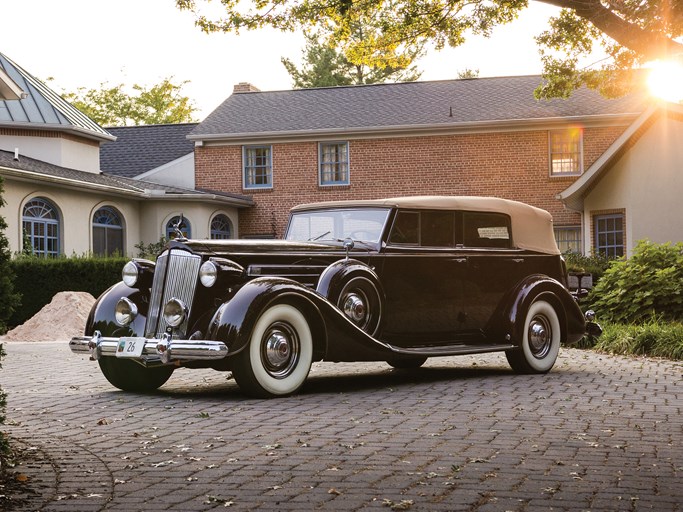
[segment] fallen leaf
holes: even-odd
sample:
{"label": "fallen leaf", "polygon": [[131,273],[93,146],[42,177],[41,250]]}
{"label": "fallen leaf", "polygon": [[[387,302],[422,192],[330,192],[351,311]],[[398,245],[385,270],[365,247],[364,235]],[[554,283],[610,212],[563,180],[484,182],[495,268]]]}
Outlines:
{"label": "fallen leaf", "polygon": [[331,488],[328,490],[328,494],[337,495],[341,495],[342,493],[335,488]]}

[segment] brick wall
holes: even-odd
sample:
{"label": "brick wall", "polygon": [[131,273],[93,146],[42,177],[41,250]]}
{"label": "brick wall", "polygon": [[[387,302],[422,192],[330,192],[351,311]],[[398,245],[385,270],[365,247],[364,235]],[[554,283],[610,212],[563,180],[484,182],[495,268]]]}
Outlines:
{"label": "brick wall", "polygon": [[[242,146],[207,146],[195,148],[196,187],[251,195],[257,206],[240,211],[240,235],[283,235],[290,207],[300,203],[347,199],[371,199],[404,195],[489,195],[522,201],[547,210],[552,214],[557,226],[581,224],[579,214],[565,209],[554,196],[573,182],[577,177],[549,177],[548,131],[534,131],[404,138],[349,140],[350,186],[319,187],[318,182],[318,142],[273,144],[273,188],[266,190],[243,190],[242,185]],[[583,141],[584,169],[588,168],[623,131],[625,127],[585,128]]]}

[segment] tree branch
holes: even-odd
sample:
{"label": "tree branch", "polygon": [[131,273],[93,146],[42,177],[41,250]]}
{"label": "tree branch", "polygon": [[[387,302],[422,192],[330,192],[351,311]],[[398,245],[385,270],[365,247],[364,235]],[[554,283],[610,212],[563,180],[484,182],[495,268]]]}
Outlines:
{"label": "tree branch", "polygon": [[653,60],[659,58],[665,58],[670,56],[683,55],[683,45],[664,35],[643,29],[637,25],[622,18],[606,7],[598,0],[534,0],[562,8],[573,10],[578,16],[589,21],[598,29],[621,45],[634,51],[643,56],[644,60]]}

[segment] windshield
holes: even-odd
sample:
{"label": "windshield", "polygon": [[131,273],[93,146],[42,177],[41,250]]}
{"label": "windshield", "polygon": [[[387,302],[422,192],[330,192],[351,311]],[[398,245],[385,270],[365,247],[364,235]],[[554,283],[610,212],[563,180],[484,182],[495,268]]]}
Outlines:
{"label": "windshield", "polygon": [[293,241],[310,241],[343,240],[349,237],[355,241],[375,243],[379,242],[389,213],[389,209],[371,208],[362,209],[344,209],[305,211],[292,214],[287,233],[285,239]]}

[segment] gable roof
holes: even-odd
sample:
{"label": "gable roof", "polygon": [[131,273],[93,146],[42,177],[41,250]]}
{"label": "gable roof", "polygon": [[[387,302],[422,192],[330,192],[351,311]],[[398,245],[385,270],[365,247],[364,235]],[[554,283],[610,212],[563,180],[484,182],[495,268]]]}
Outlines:
{"label": "gable roof", "polygon": [[483,128],[498,128],[521,123],[599,119],[627,116],[635,117],[646,108],[644,94],[633,94],[609,101],[595,91],[584,88],[576,90],[569,99],[536,100],[532,92],[541,82],[541,76],[514,76],[508,77],[485,78],[291,90],[287,91],[234,93],[190,133],[189,139],[208,141],[252,138],[336,134],[365,134],[422,130],[445,130]]}
{"label": "gable roof", "polygon": [[76,170],[55,165],[28,157],[22,156],[16,161],[12,152],[0,150],[0,174],[26,180],[48,182],[67,188],[88,189],[116,195],[121,195],[139,199],[172,200],[196,200],[216,202],[237,207],[253,206],[253,202],[250,197],[241,195],[192,190],[122,177]]}
{"label": "gable roof", "polygon": [[150,125],[119,127],[108,127],[107,130],[116,137],[116,142],[103,144],[100,148],[100,168],[109,174],[132,178],[194,152],[194,142],[188,140],[187,135],[196,127],[198,123],[185,123],[183,124]]}
{"label": "gable roof", "polygon": [[39,129],[72,132],[80,136],[97,140],[114,140],[113,136],[84,114],[67,102],[43,83],[8,58],[0,52],[0,69],[22,90],[26,93],[26,97],[17,101],[10,101],[0,100],[0,127]]}
{"label": "gable roof", "polygon": [[683,117],[683,105],[678,105],[662,101],[652,105],[636,119],[582,175],[565,190],[556,195],[557,199],[561,200],[567,208],[577,211],[583,211],[583,203],[585,195],[597,181],[609,171],[612,167],[652,123],[658,115],[666,115],[670,112]]}

